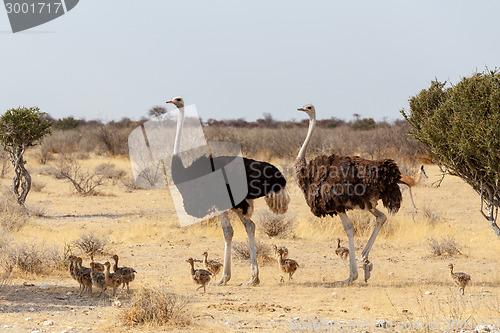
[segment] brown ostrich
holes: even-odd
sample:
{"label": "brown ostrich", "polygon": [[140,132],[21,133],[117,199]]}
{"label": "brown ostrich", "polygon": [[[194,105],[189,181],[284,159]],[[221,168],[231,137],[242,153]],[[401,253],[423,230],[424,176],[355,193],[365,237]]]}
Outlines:
{"label": "brown ostrich", "polygon": [[395,213],[399,210],[402,198],[398,183],[401,177],[400,171],[394,161],[389,159],[372,161],[355,156],[324,155],[316,157],[307,163],[305,157],[307,147],[311,139],[316,123],[315,109],[313,105],[309,104],[297,110],[307,113],[310,118],[308,133],[295,162],[295,168],[297,181],[313,214],[319,217],[339,215],[348,238],[349,246],[350,277],[341,283],[345,285],[350,284],[358,278],[354,242],[354,228],[347,215],[347,211],[355,209],[367,210],[376,217],[376,225],[362,253],[363,268],[365,273],[365,280],[368,279],[372,266],[368,259],[369,254],[378,233],[388,217],[376,208],[377,202],[381,199],[384,205],[390,213]]}
{"label": "brown ostrich", "polygon": [[[248,188],[248,192],[245,198],[240,202],[234,202],[233,209],[245,227],[248,236],[251,264],[251,280],[245,284],[253,286],[260,284],[255,244],[255,224],[251,219],[254,208],[253,200],[263,196],[270,210],[277,214],[283,214],[288,210],[289,196],[286,187],[286,179],[279,170],[272,164],[243,157]],[[179,95],[166,102],[174,104],[178,109],[178,118],[171,166],[173,183],[182,183],[185,178],[189,179],[192,173],[196,174],[199,170],[199,165],[206,165],[209,161],[215,165],[226,165],[228,160],[232,160],[235,157],[227,156],[210,157],[206,156],[200,157],[186,168],[179,156],[184,118],[184,100]],[[231,279],[231,245],[234,232],[228,214],[225,212],[219,215],[225,240],[225,250],[222,279],[212,284],[219,285],[225,285]],[[203,217],[214,207],[209,201],[208,206],[204,205],[208,200],[195,200],[191,197],[183,195],[182,188],[178,187],[180,193],[183,198],[184,209],[190,216]],[[205,189],[197,188],[196,192],[204,198],[210,192],[211,188]]]}

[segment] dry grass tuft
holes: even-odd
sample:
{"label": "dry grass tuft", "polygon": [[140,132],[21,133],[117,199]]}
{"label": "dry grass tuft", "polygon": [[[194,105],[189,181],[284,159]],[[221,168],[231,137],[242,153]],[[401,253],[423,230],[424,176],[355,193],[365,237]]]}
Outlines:
{"label": "dry grass tuft", "polygon": [[6,176],[10,169],[11,164],[10,160],[9,155],[3,148],[0,148],[0,178],[4,178]]}
{"label": "dry grass tuft", "polygon": [[46,217],[45,207],[43,206],[33,205],[29,205],[27,208],[27,210],[30,216],[41,217]]}
{"label": "dry grass tuft", "polygon": [[141,324],[162,325],[185,326],[190,325],[190,319],[185,308],[188,303],[187,298],[165,290],[162,288],[143,288],[140,292],[136,294],[132,300],[130,305],[126,307],[119,313],[119,317],[125,325],[133,326]]}
{"label": "dry grass tuft", "polygon": [[256,220],[259,225],[259,229],[270,238],[276,237],[285,238],[292,236],[293,227],[295,226],[295,215],[289,213],[287,214],[278,215],[268,211],[261,211],[256,218]]}
{"label": "dry grass tuft", "polygon": [[[256,241],[255,244],[256,249],[257,259],[261,259],[264,261],[273,261],[274,257],[273,252],[271,246],[263,243],[259,241]],[[234,257],[244,260],[250,260],[250,250],[249,246],[247,242],[233,242],[232,247],[233,252],[234,250]]]}
{"label": "dry grass tuft", "polygon": [[430,225],[435,225],[441,219],[441,215],[440,214],[435,212],[428,206],[424,206],[419,213],[423,214],[422,215],[427,221]]}
{"label": "dry grass tuft", "polygon": [[139,186],[135,183],[133,177],[124,177],[120,180],[122,184],[125,187],[128,192],[130,192],[134,190],[139,190],[143,188]]}
{"label": "dry grass tuft", "polygon": [[453,236],[443,236],[440,241],[433,237],[426,239],[431,251],[434,255],[439,256],[446,254],[450,256],[461,254],[461,250],[462,246],[457,242]]}
{"label": "dry grass tuft", "polygon": [[16,268],[22,272],[39,275],[49,273],[54,269],[64,269],[67,265],[67,261],[69,253],[65,251],[62,253],[54,246],[48,246],[44,243],[32,242],[26,242],[15,244],[10,241],[2,246],[2,253],[0,257],[0,266],[4,274],[10,274]]}
{"label": "dry grass tuft", "polygon": [[100,253],[102,254],[109,239],[102,237],[95,236],[92,232],[91,234],[82,234],[79,239],[72,242],[73,245],[84,253],[92,252],[96,254]]}
{"label": "dry grass tuft", "polygon": [[101,175],[106,179],[108,180],[114,185],[124,177],[126,176],[126,172],[122,169],[116,168],[114,164],[108,163],[102,163],[95,167],[95,172],[97,175]]}
{"label": "dry grass tuft", "polygon": [[34,156],[39,163],[43,165],[47,164],[50,161],[54,160],[54,158],[52,152],[52,147],[51,145],[46,143],[44,139],[37,148],[34,154]]}
{"label": "dry grass tuft", "polygon": [[15,265],[10,259],[9,253],[12,245],[12,239],[9,232],[0,226],[0,262],[1,276],[5,277],[5,279],[9,277],[13,270]]}
{"label": "dry grass tuft", "polygon": [[18,230],[29,221],[29,214],[26,208],[19,205],[13,194],[9,191],[5,190],[0,198],[0,226],[7,230]]}
{"label": "dry grass tuft", "polygon": [[35,192],[42,192],[42,191],[45,187],[47,184],[44,182],[39,181],[35,179],[33,179],[31,183],[31,189]]}

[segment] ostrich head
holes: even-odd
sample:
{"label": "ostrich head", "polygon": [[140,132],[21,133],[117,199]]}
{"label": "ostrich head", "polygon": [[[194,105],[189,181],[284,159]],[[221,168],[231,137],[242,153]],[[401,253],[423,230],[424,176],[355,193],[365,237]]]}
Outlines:
{"label": "ostrich head", "polygon": [[428,177],[424,169],[424,165],[422,164],[420,167],[422,177],[425,179],[429,178]]}
{"label": "ostrich head", "polygon": [[175,105],[178,109],[180,109],[184,107],[184,101],[182,97],[181,96],[178,96],[174,97],[170,100],[165,103],[171,103]]}
{"label": "ostrich head", "polygon": [[448,266],[449,269],[450,267],[450,270],[453,270],[453,265],[451,262]]}
{"label": "ostrich head", "polygon": [[311,118],[315,117],[315,109],[313,105],[312,104],[308,104],[302,107],[297,109],[298,111],[302,111],[308,114]]}

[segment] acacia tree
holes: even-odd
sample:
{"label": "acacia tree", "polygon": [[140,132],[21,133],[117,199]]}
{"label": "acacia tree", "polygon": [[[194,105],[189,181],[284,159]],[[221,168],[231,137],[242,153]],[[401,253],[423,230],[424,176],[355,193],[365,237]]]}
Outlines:
{"label": "acacia tree", "polygon": [[[458,84],[445,88],[446,82],[433,81],[428,89],[424,89],[417,95],[410,99],[410,111],[402,110],[402,114],[411,125],[410,133],[419,141],[426,144],[438,165],[448,174],[458,176],[473,188],[480,196],[480,209],[482,214],[490,223],[496,234],[500,237],[500,229],[496,222],[500,205],[500,74],[495,71],[487,71],[463,78]],[[486,213],[482,210],[485,205]]]}
{"label": "acacia tree", "polygon": [[23,107],[8,110],[8,111],[0,117],[0,142],[5,150],[9,153],[10,159],[14,168],[15,175],[13,179],[12,189],[20,205],[24,205],[27,196],[31,188],[31,176],[25,167],[24,154],[27,148],[34,145],[46,135],[51,133],[51,123],[45,118],[47,114],[40,111],[38,107],[33,107],[29,108]]}
{"label": "acacia tree", "polygon": [[163,106],[154,106],[148,111],[148,115],[152,117],[155,117],[160,116],[166,113],[167,113],[167,108]]}

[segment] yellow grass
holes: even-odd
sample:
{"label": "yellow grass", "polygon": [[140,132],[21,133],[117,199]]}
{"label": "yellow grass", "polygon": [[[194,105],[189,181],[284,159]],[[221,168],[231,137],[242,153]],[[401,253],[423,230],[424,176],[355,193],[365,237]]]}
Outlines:
{"label": "yellow grass", "polygon": [[[487,222],[478,211],[479,199],[469,187],[457,178],[446,177],[439,189],[430,186],[439,176],[438,167],[425,166],[429,177],[413,190],[414,200],[420,211],[415,215],[406,191],[401,212],[389,218],[374,246],[370,256],[374,266],[369,284],[364,283],[362,270],[355,284],[346,288],[334,288],[331,282],[347,278],[348,269],[336,255],[333,239],[339,237],[346,246],[347,239],[338,217],[319,219],[312,216],[297,186],[291,181],[289,187],[292,201],[289,209],[295,216],[294,238],[270,239],[257,230],[258,239],[265,243],[288,247],[291,257],[301,264],[292,282],[280,283],[281,274],[276,263],[264,263],[260,268],[261,286],[253,288],[237,286],[251,277],[249,263],[234,259],[231,280],[226,287],[208,286],[206,295],[196,291],[189,274],[188,256],[201,259],[203,251],[208,250],[211,258],[222,261],[224,247],[222,231],[215,223],[204,223],[180,228],[168,190],[134,190],[128,193],[120,183],[99,188],[99,196],[78,196],[67,182],[36,173],[40,166],[30,163],[34,178],[47,184],[41,192],[31,192],[27,204],[43,207],[46,218],[31,218],[29,223],[11,235],[15,241],[43,241],[60,247],[75,240],[83,233],[92,233],[109,238],[107,253],[95,258],[101,262],[109,260],[112,254],[119,253],[121,265],[133,267],[139,272],[131,286],[133,293],[143,286],[164,288],[191,299],[188,308],[192,323],[187,327],[169,328],[185,331],[291,331],[291,319],[296,317],[302,326],[320,320],[345,321],[361,319],[374,322],[381,319],[394,322],[465,319],[479,325],[481,320],[500,318],[500,274],[496,257],[500,249],[500,244]],[[45,319],[53,320],[59,332],[70,326],[83,330],[120,332],[125,330],[118,318],[119,308],[87,296],[77,298],[78,284],[65,272],[56,271],[46,276],[14,275],[9,284],[1,286],[0,322],[25,331],[36,328]],[[426,240],[431,237],[438,238],[452,235],[462,246],[462,254],[452,258],[432,256]],[[457,270],[472,275],[472,283],[466,289],[466,296],[460,296],[448,275],[448,262],[453,262]],[[94,167],[101,163],[112,163],[130,173],[128,159],[93,157],[82,162],[85,167]],[[371,228],[355,236],[355,243],[358,257],[371,232]],[[246,241],[246,235],[240,221],[232,217],[236,241]],[[352,220],[361,223],[368,218],[372,227],[375,218],[363,212],[351,212]],[[123,292],[117,298],[122,303],[130,302],[130,297]],[[263,200],[256,200],[256,211],[266,208]],[[0,187],[9,187],[10,179],[0,179]],[[37,290],[44,282],[52,287],[47,291]],[[26,281],[35,284],[36,288],[21,286]],[[145,331],[158,332],[158,328],[147,326]],[[141,332],[142,327],[126,329]],[[84,256],[84,265],[88,266],[88,258]],[[33,321],[24,321],[29,316]]]}

